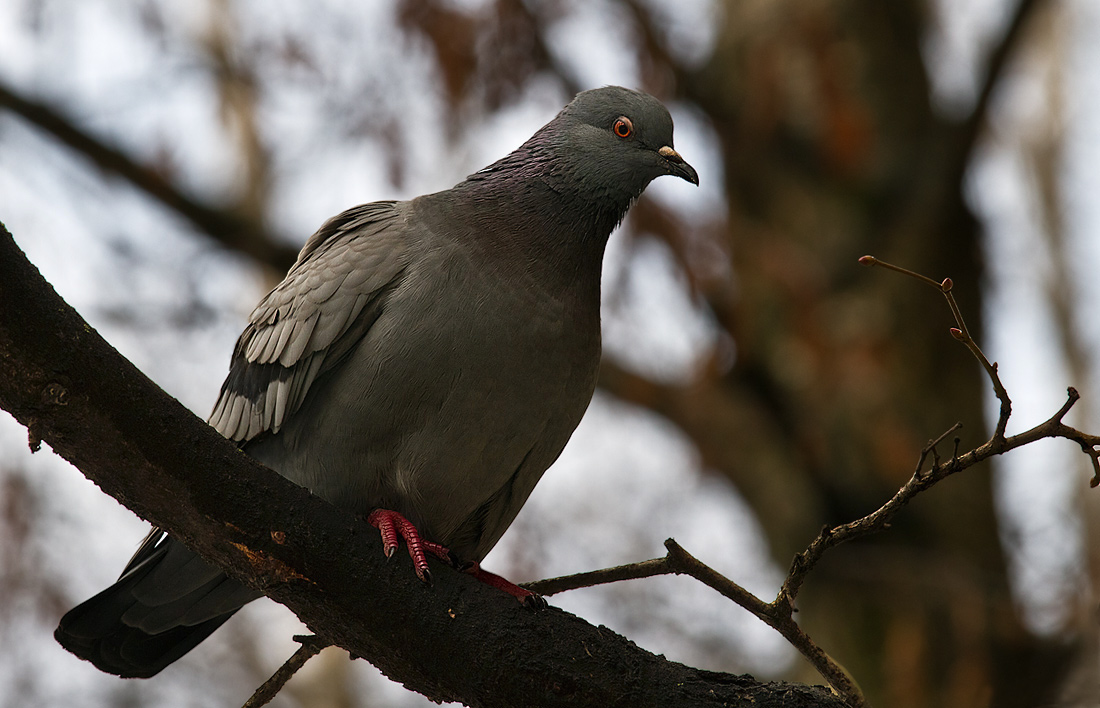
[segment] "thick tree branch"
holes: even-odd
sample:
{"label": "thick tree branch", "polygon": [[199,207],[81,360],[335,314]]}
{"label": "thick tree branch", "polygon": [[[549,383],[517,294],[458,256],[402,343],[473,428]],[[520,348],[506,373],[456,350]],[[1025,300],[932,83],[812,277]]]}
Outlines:
{"label": "thick tree branch", "polygon": [[108,493],[145,518],[162,527],[232,575],[289,607],[319,636],[371,661],[390,677],[437,701],[455,700],[476,706],[689,706],[754,704],[760,706],[840,706],[842,701],[823,689],[774,683],[698,670],[651,655],[615,633],[555,609],[534,613],[507,596],[440,565],[430,589],[417,582],[405,558],[386,563],[376,533],[359,520],[262,467],[165,394],[109,346],[44,281],[4,229],[0,228],[0,405],[27,427],[32,441],[43,440]]}

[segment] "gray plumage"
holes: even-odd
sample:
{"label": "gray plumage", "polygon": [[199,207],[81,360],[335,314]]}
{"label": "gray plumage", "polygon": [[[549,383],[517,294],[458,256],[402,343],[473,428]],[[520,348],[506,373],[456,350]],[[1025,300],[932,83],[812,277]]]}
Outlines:
{"label": "gray plumage", "polygon": [[[449,190],[402,202],[377,202],[355,207],[329,220],[306,243],[290,273],[258,304],[234,349],[230,371],[208,422],[255,458],[336,505],[365,514],[378,507],[398,511],[415,524],[425,538],[447,546],[461,560],[480,561],[500,538],[545,470],[557,458],[583,415],[594,389],[600,350],[599,314],[601,261],[608,236],[653,177],[670,174],[698,183],[697,173],[672,150],[672,121],[664,107],[650,96],[616,86],[582,93],[519,149]],[[65,615],[55,635],[65,647],[106,671],[123,676],[150,677],[190,649],[258,593],[231,580],[183,546],[154,529],[116,584]]]}

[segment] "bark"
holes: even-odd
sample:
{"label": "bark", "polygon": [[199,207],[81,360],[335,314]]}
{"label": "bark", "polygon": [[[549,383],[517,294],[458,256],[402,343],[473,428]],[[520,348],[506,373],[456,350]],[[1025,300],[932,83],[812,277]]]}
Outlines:
{"label": "bark", "polygon": [[460,701],[473,706],[688,706],[753,704],[760,706],[841,706],[840,701],[823,688],[781,683],[760,683],[751,678],[698,670],[648,653],[615,633],[554,608],[536,612],[462,574],[436,564],[434,586],[421,586],[404,555],[386,563],[376,532],[353,515],[332,506],[253,461],[156,386],[112,348],[58,296],[22,254],[5,228],[0,227],[0,405],[28,428],[32,449],[42,440],[122,504],[165,529],[235,577],[290,608],[316,633],[379,667],[386,675],[437,701]]}

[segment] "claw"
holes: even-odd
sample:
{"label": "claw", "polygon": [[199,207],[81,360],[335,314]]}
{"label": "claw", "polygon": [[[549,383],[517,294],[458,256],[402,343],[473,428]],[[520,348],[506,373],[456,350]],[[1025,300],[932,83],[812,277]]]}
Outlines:
{"label": "claw", "polygon": [[526,607],[536,610],[543,609],[548,606],[544,598],[514,584],[500,576],[481,569],[477,562],[461,562],[443,545],[422,539],[419,532],[414,525],[398,512],[384,509],[376,509],[367,516],[367,522],[378,529],[382,538],[384,554],[389,558],[399,546],[398,535],[405,540],[417,576],[426,584],[432,584],[432,578],[427,561],[427,554],[437,557],[462,572],[472,575],[481,582],[510,594]]}
{"label": "claw", "polygon": [[368,523],[378,528],[383,542],[383,551],[387,558],[391,557],[398,546],[397,535],[394,518],[384,511],[379,509],[372,512],[367,518]]}
{"label": "claw", "polygon": [[384,509],[376,509],[367,516],[367,522],[379,530],[383,543],[383,550],[387,558],[391,557],[398,547],[398,534],[405,540],[417,576],[427,584],[431,585],[431,576],[425,554],[431,554],[451,563],[450,551],[438,543],[423,540],[415,526],[398,512]]}
{"label": "claw", "polygon": [[548,604],[543,597],[521,587],[496,574],[481,569],[477,562],[470,562],[461,565],[461,571],[474,576],[479,581],[513,596],[523,605],[532,609],[537,610],[546,608]]}
{"label": "claw", "polygon": [[532,610],[543,610],[549,607],[547,600],[542,596],[531,592],[529,595],[521,599],[524,606]]}

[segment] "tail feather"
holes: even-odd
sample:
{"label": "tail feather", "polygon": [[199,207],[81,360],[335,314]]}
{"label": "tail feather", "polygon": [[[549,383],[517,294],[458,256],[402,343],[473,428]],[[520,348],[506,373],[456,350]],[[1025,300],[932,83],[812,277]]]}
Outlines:
{"label": "tail feather", "polygon": [[69,651],[91,662],[99,669],[126,678],[149,678],[182,656],[212,633],[242,606],[261,594],[232,580],[181,544],[155,531],[139,550],[116,583],[70,611],[63,617],[55,633],[56,640]]}

